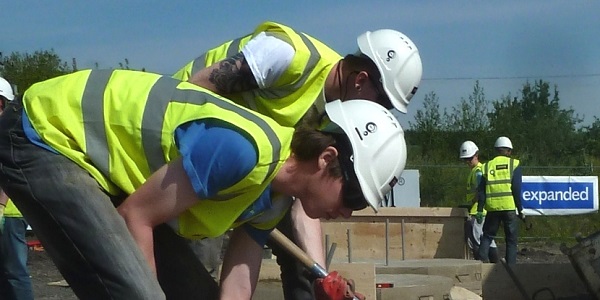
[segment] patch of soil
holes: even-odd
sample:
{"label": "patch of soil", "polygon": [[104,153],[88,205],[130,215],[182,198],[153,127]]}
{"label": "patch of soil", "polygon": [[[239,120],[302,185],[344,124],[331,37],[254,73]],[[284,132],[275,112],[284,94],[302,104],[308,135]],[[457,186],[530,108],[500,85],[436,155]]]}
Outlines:
{"label": "patch of soil", "polygon": [[34,299],[39,300],[74,300],[78,299],[69,286],[64,286],[66,283],[51,259],[43,249],[41,248],[37,250],[29,249],[28,266],[32,282],[34,294]]}
{"label": "patch of soil", "polygon": [[531,242],[527,243],[520,243],[518,247],[519,250],[517,254],[517,263],[570,263],[569,257],[563,253],[560,249],[560,243],[552,242]]}
{"label": "patch of soil", "polygon": [[519,250],[517,257],[517,263],[570,263],[568,256],[563,254],[560,250],[557,251],[553,249],[546,249],[534,247],[526,247]]}

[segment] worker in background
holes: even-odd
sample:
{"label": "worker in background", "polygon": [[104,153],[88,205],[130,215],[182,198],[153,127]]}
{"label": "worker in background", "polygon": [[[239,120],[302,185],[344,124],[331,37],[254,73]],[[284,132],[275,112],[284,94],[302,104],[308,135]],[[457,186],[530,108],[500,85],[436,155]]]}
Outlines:
{"label": "worker in background", "polygon": [[489,248],[496,235],[501,223],[503,224],[506,244],[506,254],[505,259],[508,264],[516,264],[519,219],[525,220],[521,199],[521,193],[522,173],[519,160],[510,157],[513,147],[512,143],[509,138],[502,136],[495,141],[494,147],[498,154],[495,158],[484,164],[483,169],[483,175],[478,192],[478,200],[477,219],[483,221],[483,209],[487,210],[481,243],[479,250],[480,259],[484,262],[490,262],[489,252]]}
{"label": "worker in background", "polygon": [[[270,233],[294,201],[299,201],[309,218],[349,217],[353,211],[370,207],[375,210],[399,178],[406,161],[406,147],[401,126],[392,114],[381,105],[365,100],[328,102],[317,128],[305,126],[284,127],[267,117],[251,111],[196,85],[155,74],[124,70],[84,70],[37,83],[9,105],[0,119],[0,183],[31,224],[44,247],[79,299],[216,299],[241,299],[250,299],[257,283],[264,245]],[[231,228],[235,228],[224,259],[220,286],[216,285],[181,237],[198,238],[221,235]],[[316,281],[316,294],[355,296],[348,281],[332,272],[332,278]],[[165,277],[179,278],[178,290],[163,290],[159,283]]]}
{"label": "worker in background", "polygon": [[[28,225],[20,212],[0,187],[0,299],[9,300],[33,300],[33,292],[30,275],[27,266],[28,252],[28,248],[26,240],[26,233]],[[8,81],[0,76],[0,116],[9,102],[15,98],[12,87]]]}
{"label": "worker in background", "polygon": [[[390,109],[394,108],[404,113],[420,82],[422,73],[422,65],[417,47],[407,36],[395,30],[386,29],[365,32],[357,38],[358,52],[343,57],[315,38],[284,25],[272,22],[261,23],[251,34],[227,42],[208,51],[189,63],[175,74],[174,78],[186,80],[222,95],[241,105],[271,117],[280,124],[286,126],[296,126],[301,119],[309,119],[323,111],[325,103],[338,99],[344,100],[358,98],[374,101]],[[325,266],[325,258],[320,221],[309,219],[299,205],[293,207],[277,228],[294,241],[318,263]],[[304,267],[275,243],[269,243],[280,267],[285,300],[313,299],[311,284],[304,274]],[[205,240],[197,242],[203,249],[198,251],[209,257],[201,258],[212,270],[218,269],[222,240],[218,238],[214,240]],[[306,240],[298,240],[298,235],[306,236]]]}
{"label": "worker in background", "polygon": [[[459,158],[465,162],[470,169],[469,175],[467,179],[466,190],[466,202],[469,206],[469,215],[470,215],[465,224],[465,232],[467,240],[467,243],[473,254],[474,259],[480,260],[479,252],[480,242],[486,211],[484,208],[481,220],[477,220],[477,189],[481,181],[482,175],[482,168],[483,164],[479,161],[479,150],[477,146],[474,142],[468,140],[462,143],[459,152]],[[495,263],[498,261],[498,257],[496,244],[494,240],[492,240],[489,250],[489,258],[490,262]]]}

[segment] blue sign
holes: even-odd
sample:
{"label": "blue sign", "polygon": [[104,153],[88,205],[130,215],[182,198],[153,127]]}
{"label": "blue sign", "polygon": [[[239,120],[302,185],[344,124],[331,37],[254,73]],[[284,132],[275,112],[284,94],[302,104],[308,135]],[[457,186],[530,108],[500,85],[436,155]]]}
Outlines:
{"label": "blue sign", "polygon": [[534,215],[563,215],[578,214],[594,212],[598,210],[598,190],[597,177],[593,176],[524,176],[522,184],[521,197],[525,214]]}

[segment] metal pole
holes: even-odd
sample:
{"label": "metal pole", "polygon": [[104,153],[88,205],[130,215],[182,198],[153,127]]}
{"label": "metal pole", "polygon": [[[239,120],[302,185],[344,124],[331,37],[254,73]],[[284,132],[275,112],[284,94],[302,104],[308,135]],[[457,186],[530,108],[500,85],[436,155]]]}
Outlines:
{"label": "metal pole", "polygon": [[326,268],[329,269],[330,265],[334,255],[337,244],[334,242],[333,244],[332,242],[331,248],[327,257],[326,258]]}
{"label": "metal pole", "polygon": [[[325,256],[326,258],[329,257],[329,245],[330,241],[329,240],[329,235],[327,234],[325,234]],[[329,267],[326,260],[326,263],[325,268],[328,269],[329,269]]]}
{"label": "metal pole", "polygon": [[385,265],[388,266],[389,264],[389,220],[390,219],[386,218],[385,227]]}
{"label": "metal pole", "polygon": [[402,260],[405,260],[405,241],[404,236],[405,232],[404,227],[405,223],[404,219],[401,219],[401,238],[402,256]]}
{"label": "metal pole", "polygon": [[351,234],[350,229],[347,229],[347,234],[348,250],[347,248],[348,254],[348,263],[351,263],[352,261],[352,245]]}
{"label": "metal pole", "polygon": [[326,257],[329,253],[329,246],[330,242],[329,240],[329,236],[327,233],[325,236],[325,255]]}

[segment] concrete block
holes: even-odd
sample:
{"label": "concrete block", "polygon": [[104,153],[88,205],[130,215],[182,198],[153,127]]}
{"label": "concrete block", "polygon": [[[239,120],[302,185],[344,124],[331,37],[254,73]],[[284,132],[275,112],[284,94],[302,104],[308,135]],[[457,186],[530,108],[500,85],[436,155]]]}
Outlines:
{"label": "concrete block", "polygon": [[376,274],[411,274],[434,275],[447,277],[453,280],[453,285],[465,288],[479,295],[482,295],[482,270],[480,261],[459,259],[420,259],[416,260],[412,260],[396,261],[390,262],[387,266],[383,265],[376,265]]}
{"label": "concrete block", "polygon": [[395,300],[399,299],[408,300],[444,300],[449,299],[450,291],[453,286],[453,279],[444,276],[428,275],[406,274],[398,274],[394,275],[390,274],[377,274],[376,279],[377,285],[388,284],[392,287],[382,288],[377,288],[377,300]]}
{"label": "concrete block", "polygon": [[479,295],[470,291],[470,290],[461,287],[455,286],[451,288],[449,300],[482,300],[482,297]]}
{"label": "concrete block", "polygon": [[[368,299],[376,299],[375,282],[375,267],[373,263],[332,263],[329,268],[330,271],[338,271],[343,277],[354,280],[356,285],[356,290],[364,295]],[[259,276],[259,280],[254,299],[283,299],[283,293],[281,287],[280,268],[275,259],[263,259]],[[281,294],[281,297],[267,298],[263,298]]]}

